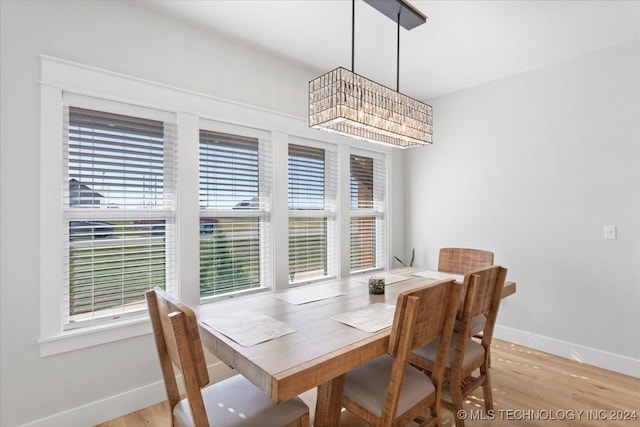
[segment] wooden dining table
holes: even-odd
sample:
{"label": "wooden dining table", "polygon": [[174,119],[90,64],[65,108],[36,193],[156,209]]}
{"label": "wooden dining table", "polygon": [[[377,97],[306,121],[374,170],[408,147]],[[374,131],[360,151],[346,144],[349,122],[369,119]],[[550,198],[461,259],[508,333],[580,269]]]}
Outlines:
{"label": "wooden dining table", "polygon": [[[388,327],[377,332],[367,332],[331,319],[333,316],[376,303],[395,305],[399,292],[437,281],[411,274],[421,271],[413,268],[406,268],[375,274],[401,276],[406,279],[386,286],[384,295],[370,295],[367,281],[361,276],[304,286],[310,291],[339,291],[341,295],[302,304],[293,304],[278,297],[278,293],[285,293],[299,288],[277,292],[267,292],[228,299],[195,307],[202,341],[205,347],[223,362],[236,370],[260,388],[276,402],[282,402],[317,386],[318,393],[314,426],[337,426],[339,422],[345,373],[386,353],[390,334]],[[205,323],[209,318],[219,318],[248,311],[271,317],[294,328],[294,332],[255,345],[243,346]],[[515,292],[515,282],[507,282],[503,290],[503,298]]]}

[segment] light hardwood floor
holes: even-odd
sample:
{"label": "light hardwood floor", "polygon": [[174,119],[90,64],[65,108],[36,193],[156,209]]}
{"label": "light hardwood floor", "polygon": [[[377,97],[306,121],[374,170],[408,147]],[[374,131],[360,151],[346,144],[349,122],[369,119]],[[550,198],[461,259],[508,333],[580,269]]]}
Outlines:
{"label": "light hardwood floor", "polygon": [[[470,418],[484,414],[480,409],[484,408],[481,391],[477,390],[464,404],[468,417],[467,427],[502,426],[590,426],[599,427],[620,426],[631,427],[640,426],[640,379],[587,365],[495,339],[492,346],[492,381],[494,404],[494,420]],[[170,412],[167,403],[163,402],[99,425],[98,427],[171,427]],[[367,425],[350,414],[343,412],[340,427],[358,427]],[[312,416],[315,405],[315,391],[311,390],[301,396],[311,408]],[[443,425],[453,426],[453,413],[443,408]],[[614,420],[625,416],[630,419]]]}

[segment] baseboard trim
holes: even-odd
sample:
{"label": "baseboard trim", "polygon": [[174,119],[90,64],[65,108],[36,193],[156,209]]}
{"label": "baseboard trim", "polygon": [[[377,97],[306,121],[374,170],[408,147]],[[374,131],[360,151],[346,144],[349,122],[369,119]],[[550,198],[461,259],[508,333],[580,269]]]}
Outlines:
{"label": "baseboard trim", "polygon": [[640,378],[640,360],[629,357],[600,350],[532,333],[498,325],[495,326],[494,333],[495,338],[541,351],[597,367]]}
{"label": "baseboard trim", "polygon": [[[166,396],[163,380],[103,399],[24,424],[21,427],[79,427],[94,426],[166,400]],[[212,382],[216,382],[232,375],[235,372],[221,362],[208,365],[209,374]]]}

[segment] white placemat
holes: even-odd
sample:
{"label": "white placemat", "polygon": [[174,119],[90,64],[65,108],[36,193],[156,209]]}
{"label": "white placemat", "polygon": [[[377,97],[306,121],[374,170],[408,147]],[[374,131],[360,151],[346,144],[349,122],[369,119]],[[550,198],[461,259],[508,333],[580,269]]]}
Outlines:
{"label": "white placemat", "polygon": [[376,303],[371,305],[361,307],[355,310],[332,316],[331,319],[338,322],[346,324],[366,332],[376,332],[392,326],[396,306],[382,303]]}
{"label": "white placemat", "polygon": [[379,275],[373,274],[371,275],[363,275],[355,277],[353,279],[359,282],[368,284],[369,277],[383,277],[385,280],[385,285],[388,285],[406,280],[407,280],[411,277],[401,275],[393,274],[389,274],[385,275],[383,274]]}
{"label": "white placemat", "polygon": [[464,275],[442,272],[434,271],[430,271],[425,271],[413,273],[414,276],[418,276],[438,280],[447,279],[451,278],[461,282],[464,280]]}
{"label": "white placemat", "polygon": [[239,344],[246,347],[250,346],[282,336],[295,332],[296,329],[285,323],[268,316],[259,313],[248,311],[242,311],[230,314],[218,318],[211,318],[203,320],[203,323],[216,330],[235,341]]}
{"label": "white placemat", "polygon": [[275,297],[288,303],[298,305],[330,298],[345,294],[343,292],[330,288],[315,286],[310,287],[303,287],[274,294]]}

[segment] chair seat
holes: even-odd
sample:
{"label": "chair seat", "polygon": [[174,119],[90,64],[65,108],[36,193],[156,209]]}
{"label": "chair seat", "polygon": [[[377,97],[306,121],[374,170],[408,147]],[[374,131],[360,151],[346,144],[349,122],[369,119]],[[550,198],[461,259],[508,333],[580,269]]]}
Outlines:
{"label": "chair seat", "polygon": [[[384,355],[347,373],[344,388],[344,396],[350,400],[354,401],[374,415],[380,418],[384,407],[387,389],[391,375],[391,369],[395,359],[388,355]],[[396,416],[403,414],[425,397],[436,390],[430,378],[412,366],[407,366],[406,372],[399,399]]]}
{"label": "chair seat", "polygon": [[[487,317],[483,313],[471,319],[470,330],[470,335],[475,336],[483,331],[486,323]],[[454,331],[459,332],[462,328],[461,321],[457,320],[454,327]]]}
{"label": "chair seat", "polygon": [[[212,384],[202,389],[203,398],[210,426],[221,427],[253,427],[257,426],[272,427],[281,427],[308,412],[308,406],[298,397],[279,404],[274,403],[265,393],[241,375],[237,375],[217,383]],[[175,407],[173,413],[175,419],[180,427],[193,427],[193,420],[187,399],[183,399]]]}
{"label": "chair seat", "polygon": [[[479,343],[467,337],[466,349],[463,358],[462,367],[468,366],[472,362],[476,360],[480,357],[484,357],[485,351],[484,347]],[[412,353],[429,361],[435,361],[436,355],[440,341],[439,338],[426,345],[416,349]],[[455,355],[455,349],[457,341],[459,338],[459,333],[454,333],[451,340],[450,347],[446,364],[446,368],[451,368],[453,359]]]}
{"label": "chair seat", "polygon": [[484,330],[486,323],[487,320],[486,315],[482,314],[473,318],[472,317],[470,328],[470,336],[474,336],[480,333]]}

